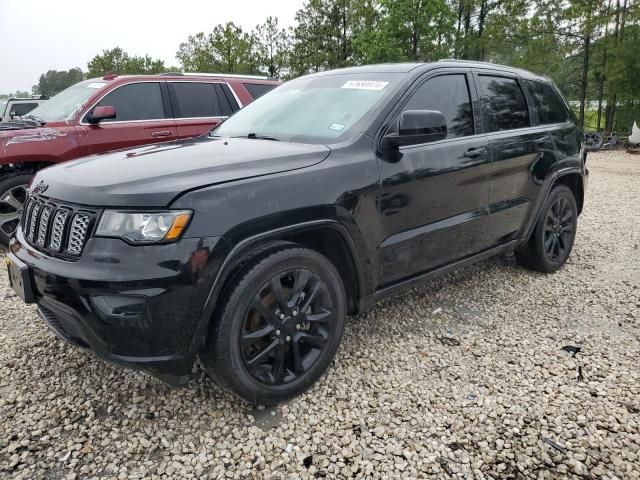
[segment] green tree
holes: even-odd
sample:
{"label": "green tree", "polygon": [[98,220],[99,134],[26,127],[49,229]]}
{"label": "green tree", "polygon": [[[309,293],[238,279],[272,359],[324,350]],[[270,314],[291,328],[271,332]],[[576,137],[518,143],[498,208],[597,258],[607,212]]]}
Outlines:
{"label": "green tree", "polygon": [[143,56],[131,56],[118,46],[109,50],[105,50],[100,54],[96,55],[88,64],[87,78],[101,77],[108,72],[112,72],[119,75],[124,74],[156,74],[165,72],[167,69],[163,61],[158,59],[153,59],[147,55]]}
{"label": "green tree", "polygon": [[187,42],[181,43],[176,55],[184,71],[203,72],[253,74],[260,73],[260,50],[255,33],[246,33],[232,22],[222,25],[217,25],[208,36],[203,32],[188,37]]}
{"label": "green tree", "polygon": [[34,95],[45,95],[50,97],[58,93],[66,88],[79,82],[84,79],[84,74],[80,68],[72,68],[71,70],[65,71],[50,70],[44,74],[41,75],[37,85],[32,86],[32,91]]}
{"label": "green tree", "polygon": [[287,73],[287,66],[289,59],[289,49],[290,39],[287,30],[283,29],[278,26],[278,19],[273,17],[268,17],[264,23],[256,27],[255,35],[260,64],[266,71],[269,76],[278,78]]}

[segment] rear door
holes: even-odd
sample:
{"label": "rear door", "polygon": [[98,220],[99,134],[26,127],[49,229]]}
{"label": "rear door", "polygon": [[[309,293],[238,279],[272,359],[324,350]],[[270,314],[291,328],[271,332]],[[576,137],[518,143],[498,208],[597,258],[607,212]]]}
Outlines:
{"label": "rear door", "polygon": [[553,144],[544,130],[533,125],[531,113],[520,80],[517,75],[502,71],[496,72],[477,70],[476,77],[482,96],[485,127],[492,158],[491,183],[490,187],[488,245],[492,247],[521,237],[526,222],[532,211],[539,187],[532,176],[532,170],[541,157],[548,155],[554,156]]}
{"label": "rear door", "polygon": [[178,138],[186,138],[198,136],[209,131],[237,110],[239,106],[229,87],[226,83],[218,82],[190,81],[169,81],[168,85],[174,114],[177,126]]}
{"label": "rear door", "polygon": [[[90,152],[94,154],[152,143],[173,140],[177,139],[177,131],[175,121],[172,117],[165,81],[145,81],[121,85],[107,94],[86,114],[81,123],[83,128],[79,129],[79,142],[89,146]],[[113,106],[116,111],[116,118],[109,120],[105,120],[96,125],[89,124],[87,119],[95,106]]]}
{"label": "rear door", "polygon": [[385,238],[381,246],[381,278],[386,285],[410,275],[433,269],[478,252],[484,248],[487,228],[487,204],[489,192],[490,159],[486,139],[475,120],[480,114],[473,109],[477,98],[472,76],[467,69],[447,69],[437,73],[431,73],[422,79],[391,124],[388,132],[392,133],[401,112],[407,110],[436,110],[442,112],[447,121],[448,135],[446,139],[424,144],[401,147],[397,159],[393,162],[380,158],[379,163],[381,179],[380,215]]}

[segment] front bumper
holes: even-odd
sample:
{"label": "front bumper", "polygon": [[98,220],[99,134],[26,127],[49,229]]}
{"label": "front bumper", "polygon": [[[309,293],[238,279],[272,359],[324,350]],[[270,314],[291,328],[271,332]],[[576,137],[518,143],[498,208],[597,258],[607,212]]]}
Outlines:
{"label": "front bumper", "polygon": [[27,265],[34,299],[41,317],[56,334],[70,343],[90,349],[105,360],[124,366],[146,370],[171,385],[177,385],[188,381],[195,356],[202,342],[195,336],[202,319],[202,311],[221,263],[216,253],[219,237],[192,238],[166,245],[131,246],[118,239],[92,238],[87,243],[81,257],[76,262],[50,257],[27,244],[20,229],[10,245],[9,256]]}

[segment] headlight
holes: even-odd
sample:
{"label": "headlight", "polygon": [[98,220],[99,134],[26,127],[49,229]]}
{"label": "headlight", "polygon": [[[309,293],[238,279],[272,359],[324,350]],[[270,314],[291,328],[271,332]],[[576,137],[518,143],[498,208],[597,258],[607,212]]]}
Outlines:
{"label": "headlight", "polygon": [[191,216],[191,211],[148,212],[150,213],[106,210],[102,216],[96,232],[96,236],[107,237],[118,237],[133,243],[146,243],[167,242],[177,240],[185,229]]}

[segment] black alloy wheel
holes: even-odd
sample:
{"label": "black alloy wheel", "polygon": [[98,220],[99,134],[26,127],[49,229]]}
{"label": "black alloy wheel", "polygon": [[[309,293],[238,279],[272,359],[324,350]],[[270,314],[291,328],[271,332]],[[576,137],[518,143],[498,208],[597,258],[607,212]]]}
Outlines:
{"label": "black alloy wheel", "polygon": [[294,269],[278,273],[262,286],[253,298],[247,310],[240,340],[244,365],[254,378],[261,382],[271,385],[282,385],[297,379],[310,369],[321,355],[335,327],[335,321],[333,307],[327,286],[315,273],[305,269]]}
{"label": "black alloy wheel", "polygon": [[573,212],[566,198],[559,196],[548,210],[543,230],[544,234],[544,249],[547,256],[552,262],[558,262],[563,261],[567,257],[573,241]]}
{"label": "black alloy wheel", "polygon": [[205,368],[218,383],[250,403],[267,405],[276,404],[300,394],[316,382],[330,365],[337,351],[343,333],[347,301],[342,279],[335,266],[325,257],[316,251],[286,242],[279,242],[273,246],[259,250],[231,280],[212,319],[205,345],[199,355]]}
{"label": "black alloy wheel", "polygon": [[572,191],[566,185],[557,185],[551,192],[542,207],[539,219],[535,226],[532,234],[528,241],[514,253],[518,263],[526,268],[547,273],[555,272],[565,264],[572,250],[576,235],[578,212],[575,198]]}

